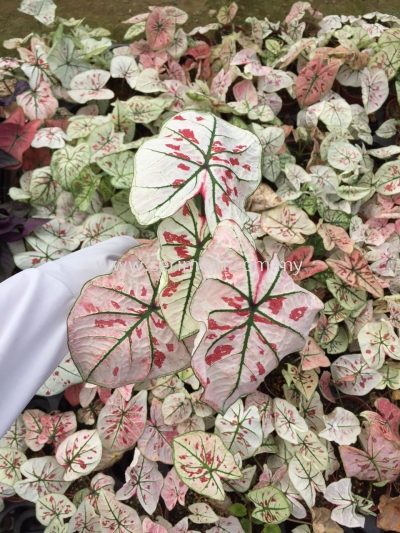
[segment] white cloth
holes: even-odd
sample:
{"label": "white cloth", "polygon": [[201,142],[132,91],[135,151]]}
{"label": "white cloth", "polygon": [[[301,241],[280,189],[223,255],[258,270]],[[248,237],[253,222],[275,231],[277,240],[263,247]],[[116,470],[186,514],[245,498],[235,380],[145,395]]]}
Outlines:
{"label": "white cloth", "polygon": [[56,368],[68,351],[66,322],[69,313],[84,284],[89,280],[99,275],[110,273],[118,259],[128,250],[138,244],[136,240],[127,236],[113,238],[93,246],[70,254],[60,259],[37,268],[23,271],[0,284],[0,438],[2,437],[39,389]]}

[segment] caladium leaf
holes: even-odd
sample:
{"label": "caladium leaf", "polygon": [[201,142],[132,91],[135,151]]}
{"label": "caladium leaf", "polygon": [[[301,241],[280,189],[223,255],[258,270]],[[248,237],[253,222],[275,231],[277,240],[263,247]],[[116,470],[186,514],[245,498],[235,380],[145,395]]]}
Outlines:
{"label": "caladium leaf", "polygon": [[357,441],[357,437],[361,432],[361,428],[359,420],[352,412],[341,407],[337,407],[328,415],[323,416],[326,428],[318,434],[319,436],[328,440],[336,442],[337,444],[346,445],[352,444]]}
{"label": "caladium leaf", "polygon": [[262,443],[262,434],[260,414],[256,406],[251,404],[245,411],[242,399],[238,399],[226,412],[224,415],[218,415],[215,422],[215,434],[219,436],[228,450],[230,450],[235,456],[238,452],[243,459],[251,457]]}
{"label": "caladium leaf", "polygon": [[65,147],[65,140],[69,141],[71,140],[65,132],[61,128],[57,127],[50,127],[48,128],[42,128],[36,132],[34,139],[32,140],[31,147],[36,148],[47,147],[53,149],[57,149]]}
{"label": "caladium leaf", "polygon": [[148,460],[141,455],[138,449],[136,449],[133,461],[126,471],[125,476],[126,483],[123,486],[117,493],[118,500],[125,500],[129,499],[133,496],[137,496],[140,503],[146,512],[151,515],[155,510],[160,496],[163,483],[163,476],[158,470],[157,463]]}
{"label": "caladium leaf", "polygon": [[325,270],[329,267],[322,261],[316,260],[312,261],[314,250],[313,246],[301,246],[285,257],[285,264],[291,263],[297,270],[290,268],[289,273],[293,280],[297,282],[312,276],[317,273]]}
{"label": "caladium leaf", "polygon": [[304,458],[302,454],[298,453],[290,460],[289,467],[289,477],[294,486],[310,508],[315,506],[316,493],[317,491],[325,493],[326,487],[324,479],[322,474],[315,465],[314,463]]}
{"label": "caladium leaf", "polygon": [[99,69],[92,69],[90,70],[76,74],[70,83],[70,90],[68,90],[68,95],[77,102],[83,104],[91,100],[108,100],[114,97],[114,92],[104,87],[110,78],[111,74],[107,71]]}
{"label": "caladium leaf", "polygon": [[166,48],[170,45],[175,33],[175,18],[169,15],[166,9],[162,7],[157,7],[151,12],[146,21],[146,25],[145,29],[146,33],[146,38],[150,47],[154,51],[162,50]]}
{"label": "caladium leaf", "polygon": [[176,425],[187,420],[191,416],[192,410],[192,406],[187,394],[183,392],[178,392],[169,395],[166,397],[162,405],[162,413],[164,420],[167,425]]}
{"label": "caladium leaf", "polygon": [[53,203],[61,192],[61,186],[53,179],[50,167],[43,167],[33,171],[29,184],[29,191],[31,195],[30,202],[34,205],[45,206]]}
{"label": "caladium leaf", "polygon": [[[185,204],[187,200],[199,193],[204,194],[205,204],[205,212],[210,231],[213,232],[218,222],[224,219],[233,219],[245,222],[246,216],[243,211],[245,200],[256,189],[261,177],[260,163],[261,153],[260,143],[254,135],[249,132],[231,125],[209,114],[186,111],[175,116],[164,124],[157,139],[151,140],[140,147],[136,155],[134,180],[130,200],[133,213],[141,224],[150,224],[172,215]],[[165,185],[160,189],[160,178]]]}
{"label": "caladium leaf", "polygon": [[49,494],[41,497],[36,503],[36,517],[41,524],[48,525],[53,521],[59,520],[61,522],[75,514],[76,510],[75,506],[65,495],[55,494]]}
{"label": "caladium leaf", "polygon": [[381,381],[382,377],[377,371],[369,367],[360,354],[349,354],[338,358],[331,366],[332,376],[339,390],[347,394],[354,395],[363,396],[368,393]]}
{"label": "caladium leaf", "polygon": [[61,443],[57,451],[56,456],[57,461],[60,465],[65,467],[64,481],[72,481],[93,471],[99,463],[101,459],[102,447],[99,435],[96,430],[81,430],[71,435]]}
{"label": "caladium leaf", "polygon": [[298,432],[303,433],[308,431],[308,427],[304,419],[300,415],[295,406],[283,399],[275,398],[273,404],[273,413],[275,429],[278,435],[283,439],[294,444],[299,444]]}
{"label": "caladium leaf", "polygon": [[100,514],[100,520],[102,531],[111,531],[114,533],[142,533],[142,525],[139,517],[136,511],[130,506],[120,503],[117,499],[115,495],[108,491],[103,489],[100,494],[98,503],[98,507]]}
{"label": "caladium leaf", "polygon": [[83,169],[73,181],[70,188],[75,200],[75,206],[81,211],[88,211],[91,205],[92,200],[98,187],[100,186],[101,176],[93,172],[90,166]]}
{"label": "caladium leaf", "polygon": [[335,226],[331,224],[323,223],[318,225],[318,233],[321,237],[323,241],[324,246],[327,251],[332,250],[335,246],[347,253],[351,253],[353,251],[355,242],[350,238],[345,230],[339,226]]}
{"label": "caladium leaf", "polygon": [[[281,358],[304,345],[313,318],[322,304],[311,294],[294,284],[280,265],[276,255],[266,270],[261,267],[255,251],[239,227],[230,220],[219,224],[213,239],[199,261],[205,279],[195,295],[191,310],[192,317],[203,323],[196,341],[196,350],[192,359],[192,367],[205,390],[201,400],[222,413],[240,397],[254,391],[265,376],[276,366]],[[246,264],[251,265],[249,276],[245,276]]]}
{"label": "caladium leaf", "polygon": [[25,439],[26,443],[30,449],[34,451],[38,451],[44,447],[44,443],[39,440],[39,436],[40,436],[43,430],[43,426],[41,422],[41,418],[46,414],[42,411],[37,409],[26,409],[23,414],[23,419],[26,429],[26,434]]}
{"label": "caladium leaf", "polygon": [[22,452],[12,448],[0,448],[0,483],[4,483],[10,486],[14,486],[15,482],[21,480],[22,476],[20,472],[20,468],[22,464],[26,462],[27,458]]}
{"label": "caladium leaf", "polygon": [[55,218],[44,224],[39,228],[35,230],[35,235],[48,244],[54,247],[67,250],[72,251],[79,247],[81,240],[79,233],[79,229],[68,222],[59,219]]}
{"label": "caladium leaf", "polygon": [[223,517],[219,517],[218,522],[212,528],[208,529],[206,533],[245,533],[237,517],[230,516],[227,518]]}
{"label": "caladium leaf", "polygon": [[396,480],[400,472],[400,451],[397,445],[386,439],[384,434],[381,429],[377,424],[371,423],[370,430],[365,451],[349,446],[340,446],[339,451],[347,477],[355,477],[362,480],[391,482]]}
{"label": "caladium leaf", "polygon": [[188,509],[191,513],[188,518],[193,522],[199,524],[214,523],[218,521],[218,517],[212,508],[208,504],[204,503],[196,503],[189,506],[188,505]]}
{"label": "caladium leaf", "polygon": [[28,447],[25,441],[26,431],[26,427],[23,420],[23,416],[21,414],[2,437],[0,440],[0,448],[11,448],[16,449],[22,452],[26,451]]}
{"label": "caladium leaf", "polygon": [[324,57],[319,53],[315,58],[306,64],[299,73],[296,82],[296,96],[301,107],[305,107],[313,104],[317,102],[328,93],[332,86],[338,71],[342,63],[340,59],[329,57]]}
{"label": "caladium leaf", "polygon": [[130,189],[133,179],[134,157],[133,153],[129,151],[127,151],[120,153],[115,153],[105,157],[96,160],[96,164],[109,175],[111,176],[111,185],[118,189]]}
{"label": "caladium leaf", "polygon": [[386,321],[368,323],[361,329],[358,335],[358,339],[363,357],[371,368],[379,369],[383,366],[386,356],[399,360],[400,358],[400,350],[399,339],[395,333],[392,325]]}
{"label": "caladium leaf", "polygon": [[90,161],[93,162],[98,159],[116,152],[122,143],[124,136],[124,132],[115,132],[115,125],[111,122],[98,126],[90,132],[87,142],[90,150]]}
{"label": "caladium leaf", "polygon": [[193,201],[189,201],[173,216],[165,220],[159,225],[158,234],[160,245],[160,253],[162,260],[169,266],[160,283],[159,298],[165,319],[173,331],[180,339],[188,337],[200,329],[198,323],[190,316],[189,312],[194,295],[200,284],[202,279],[198,264],[201,254],[210,238],[205,218],[200,215]]}
{"label": "caladium leaf", "polygon": [[65,469],[58,464],[55,457],[46,456],[28,460],[22,465],[20,471],[25,478],[14,485],[16,493],[22,498],[35,503],[40,497],[50,493],[56,493],[63,494],[68,488],[71,482],[64,480]]}
{"label": "caladium leaf", "polygon": [[366,292],[363,290],[358,290],[351,287],[346,283],[339,278],[335,277],[334,279],[328,279],[327,284],[328,288],[333,295],[338,301],[343,308],[347,310],[354,311],[359,309],[365,306],[366,302]]}
{"label": "caladium leaf", "polygon": [[292,382],[298,391],[308,400],[312,397],[318,385],[318,375],[315,370],[305,370],[302,368],[297,368],[296,366],[288,364],[287,367],[287,371],[283,371],[285,378],[288,382],[289,387]]}
{"label": "caladium leaf", "polygon": [[63,440],[76,431],[77,427],[77,423],[75,413],[71,411],[69,411],[62,413],[58,413],[51,415],[46,414],[40,418],[40,422],[44,428],[38,438],[39,442],[46,444],[47,443],[53,444],[56,449]]}
{"label": "caladium leaf", "polygon": [[137,446],[143,456],[152,461],[160,461],[167,464],[172,464],[172,439],[179,434],[175,426],[166,425],[162,413],[162,404],[158,399],[154,398],[151,405],[150,412],[150,420],[148,420],[143,433],[138,441]]}
{"label": "caladium leaf", "polygon": [[86,143],[82,143],[75,147],[68,145],[62,149],[58,150],[53,154],[50,166],[55,180],[60,184],[62,188],[69,191],[71,188],[73,181],[78,177],[80,173],[90,162],[90,154],[89,149]]}
{"label": "caladium leaf", "polygon": [[324,351],[317,343],[312,337],[308,337],[307,341],[304,347],[300,352],[301,358],[301,365],[304,370],[309,370],[320,367],[326,367],[331,365],[330,360],[326,356]]}
{"label": "caladium leaf", "polygon": [[369,267],[368,263],[359,250],[355,249],[349,255],[342,251],[337,253],[334,259],[330,258],[325,261],[339,278],[352,287],[364,289],[371,293],[374,296],[378,298],[383,296],[383,289]]}
{"label": "caladium leaf", "polygon": [[220,437],[200,431],[187,433],[174,438],[173,445],[174,465],[178,475],[185,484],[193,490],[205,496],[216,500],[223,501],[225,497],[225,493],[223,488],[221,479],[235,480],[241,478],[242,474],[236,464],[233,455],[225,447]]}
{"label": "caladium leaf", "polygon": [[368,115],[369,114],[375,112],[384,104],[389,94],[389,88],[388,79],[384,71],[378,69],[374,71],[370,71],[367,67],[361,71],[361,82],[362,96],[364,107]]}
{"label": "caladium leaf", "polygon": [[269,235],[279,242],[291,244],[301,244],[305,242],[303,235],[310,235],[316,232],[316,226],[308,217],[306,213],[301,209],[293,205],[282,205],[264,212],[261,219],[261,228]]}
{"label": "caladium leaf", "polygon": [[132,448],[143,432],[146,423],[147,413],[147,391],[141,391],[131,399],[126,401],[117,389],[107,401],[98,418],[98,430],[103,446],[111,452],[119,452]]}
{"label": "caladium leaf", "polygon": [[219,10],[217,14],[217,18],[218,22],[224,25],[232,23],[231,22],[236,14],[238,9],[238,5],[234,2],[231,2],[228,6],[222,6]]}
{"label": "caladium leaf", "polygon": [[37,130],[41,124],[41,120],[32,120],[26,124],[23,110],[20,106],[10,117],[0,124],[0,148],[9,155],[17,160],[17,164],[15,168],[19,167],[23,157],[23,153],[29,148]]}
{"label": "caladium leaf", "polygon": [[330,165],[336,169],[349,172],[354,171],[358,164],[362,159],[362,153],[357,147],[352,145],[348,142],[342,141],[338,141],[336,142],[332,142],[328,150],[328,161]]}
{"label": "caladium leaf", "polygon": [[304,458],[313,463],[314,466],[321,472],[327,468],[328,464],[328,452],[326,447],[311,430],[306,433],[298,433],[298,444],[296,444],[285,442],[285,446],[289,449],[292,454],[300,453]]}
{"label": "caladium leaf", "polygon": [[157,296],[157,287],[161,270],[157,259],[158,243],[153,242],[130,250],[118,261],[112,274],[98,277],[88,283],[69,316],[69,345],[74,362],[87,381],[113,388],[175,372],[188,366],[190,361],[188,352],[184,344],[180,342],[164,321],[159,308]]}
{"label": "caladium leaf", "polygon": [[260,419],[263,438],[264,442],[268,437],[274,430],[273,409],[273,401],[269,396],[258,391],[255,391],[246,397],[245,406],[246,410],[253,405],[257,407],[260,415]]}
{"label": "caladium leaf", "polygon": [[69,89],[71,81],[76,75],[90,69],[90,64],[75,57],[75,46],[73,40],[67,37],[64,37],[57,42],[55,42],[48,56],[48,64],[52,73],[55,74],[62,84],[64,88]]}
{"label": "caladium leaf", "polygon": [[37,86],[31,87],[31,89],[17,96],[17,104],[23,108],[25,114],[31,121],[38,120],[42,121],[53,116],[58,106],[58,102],[52,93],[50,84],[47,82],[40,82]]}
{"label": "caladium leaf", "polygon": [[100,530],[100,518],[96,513],[94,509],[86,498],[81,502],[75,514],[71,518],[68,524],[68,529],[69,533],[94,533]]}
{"label": "caladium leaf", "polygon": [[327,488],[324,497],[326,500],[335,505],[335,507],[332,511],[331,518],[338,523],[346,526],[350,528],[359,527],[363,528],[365,524],[365,517],[357,513],[358,501],[351,491],[351,478],[344,478],[332,483]]}
{"label": "caladium leaf", "polygon": [[172,510],[178,502],[183,506],[185,505],[185,496],[188,490],[188,486],[184,484],[177,474],[175,468],[172,468],[165,477],[161,493],[161,497],[162,497],[168,510]]}
{"label": "caladium leaf", "polygon": [[122,78],[126,80],[129,86],[133,89],[135,88],[137,79],[139,75],[139,71],[138,66],[135,60],[132,56],[114,56],[111,61],[110,66],[110,73],[113,78]]}
{"label": "caladium leaf", "polygon": [[375,176],[377,180],[376,188],[377,192],[385,196],[391,196],[400,192],[400,163],[396,160],[394,161],[390,161],[380,166]]}
{"label": "caladium leaf", "polygon": [[41,23],[47,26],[53,23],[55,18],[56,4],[51,0],[22,0],[21,6],[17,9],[22,12],[33,16],[37,20]]}
{"label": "caladium leaf", "polygon": [[284,494],[278,489],[272,486],[265,487],[250,491],[247,495],[250,500],[255,504],[256,508],[251,515],[256,519],[269,524],[278,524],[286,520],[290,515],[290,511],[289,504]]}
{"label": "caladium leaf", "polygon": [[88,217],[83,224],[82,229],[82,238],[83,236],[82,248],[88,247],[116,236],[127,235],[134,237],[139,236],[139,230],[130,224],[126,223],[120,218],[118,216],[102,213],[98,213]]}

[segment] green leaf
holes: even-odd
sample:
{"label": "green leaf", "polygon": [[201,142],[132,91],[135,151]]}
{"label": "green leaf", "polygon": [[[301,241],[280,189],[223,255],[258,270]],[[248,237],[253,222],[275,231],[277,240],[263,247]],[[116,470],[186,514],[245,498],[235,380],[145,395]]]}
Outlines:
{"label": "green leaf", "polygon": [[235,516],[238,517],[242,517],[247,516],[247,510],[246,506],[240,503],[235,503],[229,508],[229,512]]}
{"label": "green leaf", "polygon": [[251,533],[252,528],[251,527],[251,521],[247,518],[242,518],[240,521],[240,523],[245,533]]}
{"label": "green leaf", "polygon": [[99,186],[101,177],[95,174],[89,166],[82,170],[76,179],[72,182],[71,187],[71,191],[75,199],[75,204],[78,209],[82,211],[87,211],[98,186]]}
{"label": "green leaf", "polygon": [[256,506],[256,508],[251,516],[268,524],[277,524],[282,522],[290,516],[289,504],[284,494],[276,488],[272,486],[269,486],[250,491],[247,496]]}
{"label": "green leaf", "polygon": [[262,533],[281,533],[281,531],[280,527],[276,524],[266,524],[263,529]]}

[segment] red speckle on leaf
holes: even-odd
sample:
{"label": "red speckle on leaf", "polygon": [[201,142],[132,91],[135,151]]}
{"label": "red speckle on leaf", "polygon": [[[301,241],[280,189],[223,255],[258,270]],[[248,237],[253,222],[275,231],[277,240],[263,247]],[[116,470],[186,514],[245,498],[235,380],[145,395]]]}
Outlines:
{"label": "red speckle on leaf", "polygon": [[169,352],[173,352],[174,350],[174,345],[169,343],[166,345]]}
{"label": "red speckle on leaf", "polygon": [[266,317],[260,316],[256,314],[254,316],[254,321],[256,322],[265,324],[270,325],[274,324],[274,322],[273,322]]}
{"label": "red speckle on leaf", "polygon": [[195,118],[197,119],[196,120],[199,122],[204,120],[204,118],[199,116]]}
{"label": "red speckle on leaf", "polygon": [[182,163],[181,162],[178,166],[178,168],[185,171],[189,171],[190,169],[190,167],[189,166]]}
{"label": "red speckle on leaf", "polygon": [[246,164],[242,166],[244,167],[243,168],[249,171],[251,171],[251,167],[247,164]]}
{"label": "red speckle on leaf", "polygon": [[193,130],[188,129],[185,129],[177,131],[183,136],[190,141],[194,142],[195,144],[199,144],[199,142],[195,136]]}
{"label": "red speckle on leaf", "polygon": [[220,345],[215,348],[214,352],[206,356],[205,360],[207,365],[210,366],[214,363],[219,361],[220,360],[224,357],[231,354],[230,353],[234,350],[233,346],[229,345]]}
{"label": "red speckle on leaf", "polygon": [[230,162],[232,166],[237,166],[239,165],[239,161],[238,158],[230,158]]}
{"label": "red speckle on leaf", "polygon": [[115,367],[113,371],[113,376],[116,377],[118,375],[119,371],[119,367]]}
{"label": "red speckle on leaf", "polygon": [[185,246],[183,247],[174,247],[174,249],[176,252],[179,258],[184,259],[190,258],[191,257],[189,252],[187,248]]}
{"label": "red speckle on leaf", "polygon": [[208,328],[211,330],[217,330],[226,331],[232,328],[228,325],[218,325],[216,321],[213,319],[209,319],[208,324]]}
{"label": "red speckle on leaf", "polygon": [[182,211],[182,215],[185,216],[191,215],[190,214],[190,213],[189,209],[186,204],[183,207]]}
{"label": "red speckle on leaf", "polygon": [[166,147],[171,148],[173,150],[180,150],[180,146],[179,145],[167,144],[166,143]]}
{"label": "red speckle on leaf", "polygon": [[125,321],[119,318],[117,319],[111,319],[107,320],[103,319],[96,319],[95,322],[95,327],[103,329],[103,328],[108,327],[113,327],[117,324],[124,326],[126,326],[127,325]]}
{"label": "red speckle on leaf", "polygon": [[167,231],[163,233],[164,238],[168,244],[178,244],[191,245],[191,243],[185,235],[178,235]]}
{"label": "red speckle on leaf", "polygon": [[283,304],[283,302],[287,299],[284,297],[277,297],[279,298],[274,298],[268,301],[268,306],[272,314],[276,315],[281,311]]}
{"label": "red speckle on leaf", "polygon": [[289,318],[297,322],[297,321],[303,317],[308,307],[299,307],[301,308],[296,308],[292,310],[289,316]]}
{"label": "red speckle on leaf", "polygon": [[[224,193],[222,196],[222,200],[228,207],[229,205],[229,200],[228,196]],[[221,216],[220,214],[219,216]]]}
{"label": "red speckle on leaf", "polygon": [[222,217],[222,212],[219,206],[216,203],[215,208],[215,210],[218,216],[221,217]]}
{"label": "red speckle on leaf", "polygon": [[163,353],[157,350],[155,350],[154,355],[154,363],[157,367],[161,369],[166,357]]}
{"label": "red speckle on leaf", "polygon": [[263,365],[259,362],[256,363],[256,364],[258,371],[258,372],[260,376],[264,374],[265,374],[266,371]]}
{"label": "red speckle on leaf", "polygon": [[120,305],[116,302],[112,300],[111,301],[112,306],[116,309],[120,309]]}
{"label": "red speckle on leaf", "polygon": [[177,115],[174,117],[174,121],[175,120],[185,121],[186,119],[179,115]]}

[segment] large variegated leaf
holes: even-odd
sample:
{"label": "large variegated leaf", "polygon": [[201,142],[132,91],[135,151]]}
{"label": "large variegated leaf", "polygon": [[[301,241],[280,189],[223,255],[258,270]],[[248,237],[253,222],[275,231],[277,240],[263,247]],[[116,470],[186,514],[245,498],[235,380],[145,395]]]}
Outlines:
{"label": "large variegated leaf", "polygon": [[298,433],[303,433],[308,431],[308,427],[305,421],[298,411],[297,408],[287,401],[280,398],[275,398],[273,404],[273,410],[274,424],[277,434],[283,439],[294,444],[298,444],[299,440]]}
{"label": "large variegated leaf", "polygon": [[79,234],[80,230],[79,228],[61,219],[54,218],[44,224],[39,228],[35,230],[35,234],[37,237],[53,247],[73,251],[79,247],[81,239]]}
{"label": "large variegated leaf", "polygon": [[246,198],[256,189],[261,177],[261,148],[258,139],[248,131],[237,128],[210,114],[187,111],[175,116],[164,124],[157,139],[146,142],[138,151],[136,156],[134,182],[131,194],[131,205],[133,212],[141,224],[150,224],[172,215],[185,204],[187,200],[199,193],[204,197],[207,222],[212,233],[220,220],[231,219],[244,223],[247,218],[243,211]]}
{"label": "large variegated leaf", "polygon": [[330,414],[323,416],[326,428],[318,434],[319,436],[328,440],[336,442],[337,444],[346,445],[352,444],[357,441],[357,438],[361,431],[360,423],[357,417],[352,412],[340,407],[336,407]]}
{"label": "large variegated leaf", "polygon": [[85,498],[81,503],[78,508],[75,514],[71,518],[68,524],[68,528],[69,533],[95,533],[96,531],[100,531],[100,519],[90,502]]}
{"label": "large variegated leaf", "polygon": [[339,449],[345,471],[348,477],[355,477],[362,480],[391,482],[396,480],[400,473],[400,451],[397,445],[386,439],[384,434],[377,424],[372,423],[370,429],[365,451],[351,446],[340,446]]}
{"label": "large variegated leaf", "polygon": [[174,465],[178,475],[185,484],[191,489],[205,496],[216,500],[223,501],[225,497],[225,493],[222,484],[222,479],[231,480],[240,479],[242,474],[236,464],[232,453],[226,449],[220,437],[200,431],[195,431],[176,437],[173,442]]}
{"label": "large variegated leaf", "polygon": [[52,73],[56,75],[61,82],[64,88],[69,89],[71,80],[78,74],[90,69],[90,64],[75,57],[75,46],[73,40],[67,37],[64,37],[54,44],[48,56],[48,64]]}
{"label": "large variegated leaf", "polygon": [[350,354],[342,356],[335,360],[331,367],[332,375],[337,384],[338,389],[344,393],[352,395],[363,396],[368,393],[381,381],[382,377],[375,369],[371,369],[360,354]]}
{"label": "large variegated leaf", "polygon": [[335,58],[324,57],[322,54],[318,54],[314,59],[307,63],[299,73],[296,82],[296,96],[301,107],[306,107],[319,101],[331,88],[342,61]]}
{"label": "large variegated leaf", "polygon": [[269,264],[267,269],[261,264],[252,246],[238,226],[229,220],[219,225],[211,242],[200,260],[200,264],[204,279],[195,296],[191,309],[192,316],[203,324],[196,340],[196,350],[192,359],[192,366],[205,390],[202,400],[220,412],[224,411],[240,397],[253,392],[268,373],[276,367],[282,357],[303,347],[314,317],[322,305],[315,296],[296,285],[280,265],[276,256]]}
{"label": "large variegated leaf", "polygon": [[305,458],[301,453],[297,453],[290,461],[289,466],[289,477],[294,486],[310,508],[315,507],[316,492],[319,491],[324,493],[326,489],[324,478],[322,474],[314,463]]}
{"label": "large variegated leaf", "polygon": [[103,446],[111,452],[119,452],[132,448],[143,432],[146,423],[147,413],[147,391],[141,391],[131,399],[126,401],[117,389],[107,401],[98,418],[98,430]]}
{"label": "large variegated leaf", "polygon": [[368,263],[359,250],[355,249],[349,254],[341,251],[336,254],[335,258],[330,258],[325,261],[331,267],[335,274],[347,284],[353,287],[364,289],[371,293],[374,296],[379,298],[383,296],[383,290],[377,279],[369,267]]}
{"label": "large variegated leaf", "polygon": [[161,492],[161,496],[163,499],[168,510],[172,510],[178,502],[183,506],[185,505],[185,496],[188,490],[188,488],[179,477],[176,472],[175,468],[172,468],[164,479],[163,487]]}
{"label": "large variegated leaf", "polygon": [[397,159],[394,161],[390,161],[380,166],[375,176],[378,181],[376,187],[377,192],[385,196],[391,196],[400,193],[400,165]]}
{"label": "large variegated leaf", "polygon": [[118,500],[127,500],[135,495],[146,512],[151,515],[155,510],[160,496],[163,483],[163,475],[159,472],[157,463],[148,460],[141,455],[138,449],[136,449],[133,461],[126,471],[125,476],[126,482],[117,493]]}
{"label": "large variegated leaf", "polygon": [[53,23],[55,18],[56,4],[51,0],[22,0],[21,6],[18,10],[22,12],[33,16],[37,20],[41,23],[47,26]]}
{"label": "large variegated leaf", "polygon": [[262,443],[262,432],[260,415],[256,405],[251,405],[245,411],[242,399],[238,399],[226,412],[224,415],[218,415],[215,422],[215,434],[219,436],[225,445],[234,455],[238,452],[243,459],[251,457]]}
{"label": "large variegated leaf", "polygon": [[155,51],[167,48],[170,44],[175,34],[175,18],[169,15],[166,9],[162,7],[156,7],[147,18],[145,31],[147,40],[151,49]]}
{"label": "large variegated leaf", "polygon": [[368,115],[369,114],[375,112],[384,104],[389,94],[389,88],[388,79],[384,71],[379,69],[372,71],[366,68],[361,73],[361,83],[363,104]]}
{"label": "large variegated leaf", "polygon": [[362,159],[362,153],[357,147],[352,145],[348,142],[342,141],[337,141],[330,144],[328,151],[328,161],[330,165],[336,169],[349,172],[354,171],[358,164]]}
{"label": "large variegated leaf", "polygon": [[27,450],[28,446],[25,441],[26,432],[26,428],[23,420],[23,416],[21,414],[2,437],[0,440],[0,448],[12,448],[24,452]]}
{"label": "large variegated leaf", "polygon": [[254,503],[256,507],[252,514],[254,518],[268,524],[278,524],[285,521],[290,515],[290,510],[288,501],[284,494],[278,488],[271,486],[265,487],[250,491],[247,495],[250,500]]}
{"label": "large variegated leaf", "polygon": [[262,214],[261,223],[261,227],[265,232],[276,240],[280,242],[291,244],[301,244],[305,242],[303,235],[309,235],[316,232],[316,226],[308,217],[306,213],[301,209],[293,205],[283,205],[267,211]]}
{"label": "large variegated leaf", "polygon": [[399,339],[395,333],[392,325],[387,321],[386,321],[368,323],[361,329],[358,335],[358,340],[362,354],[369,367],[377,369],[381,368],[385,361],[386,356],[399,360],[400,358],[400,346]]}
{"label": "large variegated leaf", "polygon": [[31,459],[27,461],[22,465],[20,471],[25,478],[15,484],[14,487],[17,494],[22,498],[35,503],[40,497],[50,493],[56,493],[63,494],[72,482],[64,480],[65,469],[57,463],[56,458],[47,456]]}
{"label": "large variegated leaf", "polygon": [[162,404],[158,399],[153,398],[150,409],[150,417],[141,436],[138,441],[137,446],[143,456],[152,461],[160,461],[167,464],[173,464],[172,453],[172,440],[178,433],[176,426],[166,425],[162,413]]}
{"label": "large variegated leaf", "polygon": [[4,483],[8,485],[13,486],[16,481],[20,481],[22,477],[20,472],[20,468],[23,463],[26,462],[27,458],[22,452],[12,448],[0,448],[0,483]]}
{"label": "large variegated leaf", "polygon": [[164,220],[158,228],[158,235],[160,243],[160,256],[168,270],[162,276],[159,292],[159,298],[165,319],[173,331],[180,339],[188,337],[200,329],[198,323],[190,316],[189,312],[194,295],[202,280],[199,264],[200,256],[210,238],[205,218],[200,215],[194,201],[190,201],[173,216]]}
{"label": "large variegated leaf", "polygon": [[102,531],[111,531],[114,533],[142,533],[142,527],[140,519],[136,511],[130,506],[121,503],[116,499],[115,495],[108,491],[103,489],[100,494],[98,503],[98,507],[100,514],[100,520]]}
{"label": "large variegated leaf", "polygon": [[72,182],[78,177],[80,173],[90,162],[90,154],[89,149],[86,143],[82,143],[75,147],[68,145],[54,153],[51,162],[51,168],[55,181],[64,189],[68,191],[71,190]]}
{"label": "large variegated leaf", "polygon": [[74,362],[87,381],[112,388],[176,372],[188,366],[190,362],[189,354],[185,346],[170,329],[162,316],[157,296],[157,288],[161,269],[157,258],[158,242],[153,242],[130,250],[118,261],[112,274],[98,277],[86,284],[82,293],[71,312],[68,322],[69,336],[69,345]]}
{"label": "large variegated leaf", "polygon": [[352,528],[364,527],[365,523],[365,517],[356,512],[359,502],[353,494],[351,490],[351,478],[344,478],[332,483],[328,486],[323,498],[335,505],[330,518],[340,524]]}
{"label": "large variegated leaf", "polygon": [[99,463],[101,459],[102,447],[99,435],[96,430],[81,430],[71,435],[61,443],[57,451],[56,456],[57,462],[65,468],[64,481],[72,481],[93,471]]}
{"label": "large variegated leaf", "polygon": [[114,215],[103,213],[96,213],[96,214],[89,216],[82,225],[82,235],[83,237],[82,248],[88,247],[116,236],[125,235],[135,237],[139,237],[139,230],[130,224],[127,223],[119,217]]}
{"label": "large variegated leaf", "polygon": [[133,89],[135,88],[136,82],[139,75],[139,70],[137,64],[135,60],[132,56],[116,56],[111,59],[110,70],[111,76],[114,78],[122,78],[126,80],[129,86]]}
{"label": "large variegated leaf", "polygon": [[22,107],[27,117],[31,120],[39,119],[43,121],[44,119],[51,118],[54,114],[58,106],[58,100],[52,95],[51,87],[48,82],[42,82],[31,88],[31,89],[17,96],[17,104]]}
{"label": "large variegated leaf", "polygon": [[77,102],[83,104],[91,100],[108,100],[113,98],[115,94],[111,90],[104,88],[110,77],[110,72],[99,69],[92,69],[87,71],[76,74],[70,82],[70,90],[68,90],[68,95]]}
{"label": "large variegated leaf", "polygon": [[41,497],[36,503],[36,517],[41,524],[48,526],[53,521],[59,520],[61,523],[67,518],[69,518],[76,513],[76,507],[65,495],[55,494],[49,494]]}

